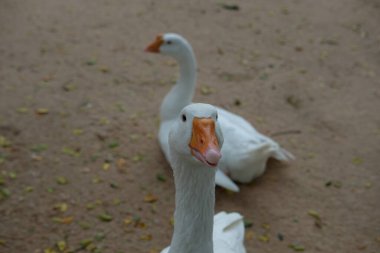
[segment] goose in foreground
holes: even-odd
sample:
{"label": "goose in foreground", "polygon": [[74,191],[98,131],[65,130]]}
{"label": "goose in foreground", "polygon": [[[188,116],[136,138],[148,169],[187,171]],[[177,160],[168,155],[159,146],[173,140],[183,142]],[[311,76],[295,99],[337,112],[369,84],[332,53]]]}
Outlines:
{"label": "goose in foreground", "polygon": [[[224,135],[225,141],[222,151],[222,157],[218,167],[219,169],[216,174],[216,184],[233,191],[239,191],[238,187],[229,177],[238,182],[247,183],[262,174],[265,170],[267,160],[271,157],[283,161],[294,159],[293,155],[284,149],[277,143],[270,138],[258,132],[251,124],[241,117],[225,110],[221,108],[217,108],[219,116],[219,122]],[[169,129],[183,108],[191,103],[193,98],[196,81],[196,60],[191,46],[181,35],[170,33],[157,36],[156,40],[147,47],[145,51],[153,53],[159,53],[173,57],[178,62],[180,70],[180,76],[176,83],[165,97],[161,105],[160,116],[159,143],[168,161],[169,152],[168,137]]]}
{"label": "goose in foreground", "polygon": [[220,150],[223,144],[223,137],[218,120],[218,114],[216,108],[207,104],[192,104],[185,107],[174,120],[169,132],[168,142],[169,148],[168,158],[173,170],[175,185],[175,197],[174,230],[170,246],[160,253],[245,253],[244,241],[244,227],[242,215],[236,213],[220,212],[214,216],[215,191],[215,181],[216,167],[221,157]]}

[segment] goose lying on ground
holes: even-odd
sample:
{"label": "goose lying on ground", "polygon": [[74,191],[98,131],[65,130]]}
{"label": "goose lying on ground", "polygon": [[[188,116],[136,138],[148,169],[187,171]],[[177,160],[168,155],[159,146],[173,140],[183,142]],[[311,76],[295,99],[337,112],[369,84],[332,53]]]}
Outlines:
{"label": "goose lying on ground", "polygon": [[175,200],[176,207],[174,217],[174,231],[170,247],[165,249],[160,253],[245,253],[244,241],[244,226],[241,214],[221,212],[214,216],[215,190],[215,181],[216,167],[221,157],[220,149],[223,144],[223,136],[219,125],[216,107],[205,104],[192,104],[185,107],[175,119],[169,131],[168,146],[169,150],[168,157],[173,170],[176,191]]}
{"label": "goose lying on ground", "polygon": [[[222,156],[216,176],[216,184],[233,191],[239,191],[238,186],[225,175],[227,174],[234,180],[243,183],[247,183],[262,174],[265,170],[267,160],[271,157],[283,161],[294,159],[293,155],[279,146],[280,145],[268,137],[261,134],[248,122],[241,117],[225,110],[221,108],[217,108],[219,116],[219,120],[225,141],[222,151]],[[168,133],[171,126],[183,108],[191,103],[193,98],[196,81],[196,60],[191,46],[184,38],[177,34],[169,33],[157,36],[156,40],[147,47],[144,51],[155,53],[159,53],[173,57],[179,63],[180,71],[180,75],[176,84],[165,97],[161,105],[160,112],[160,119],[159,142],[167,160],[169,151],[168,140]]]}

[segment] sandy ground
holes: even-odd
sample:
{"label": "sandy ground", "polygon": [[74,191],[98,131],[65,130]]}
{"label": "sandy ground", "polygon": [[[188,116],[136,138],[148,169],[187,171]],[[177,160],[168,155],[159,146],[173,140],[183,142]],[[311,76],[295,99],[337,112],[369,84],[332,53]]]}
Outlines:
{"label": "sandy ground", "polygon": [[1,0],[0,5],[0,253],[41,252],[158,252],[170,243],[172,231],[171,219],[174,206],[174,188],[170,169],[159,149],[156,139],[158,125],[157,108],[177,77],[177,66],[170,58],[143,53],[143,48],[160,32],[178,32],[188,38],[196,52],[199,69],[199,79],[195,100],[214,104],[228,109],[245,117],[262,132],[271,136],[296,156],[297,160],[289,164],[270,161],[266,174],[250,184],[242,186],[240,194],[232,194],[217,188],[216,210],[239,211],[251,226],[246,229],[247,252],[292,252],[296,250],[308,252],[380,252],[380,175],[379,171],[380,137],[380,2],[367,0],[328,1],[296,0],[289,1],[243,0],[231,2],[240,6],[239,11],[222,8],[221,1],[173,1],[69,0],[63,1],[41,0]]}

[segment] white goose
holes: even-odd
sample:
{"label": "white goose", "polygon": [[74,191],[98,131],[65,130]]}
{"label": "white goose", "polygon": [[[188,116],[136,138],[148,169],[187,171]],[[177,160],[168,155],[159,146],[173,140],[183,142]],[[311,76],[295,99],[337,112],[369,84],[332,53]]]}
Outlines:
{"label": "white goose", "polygon": [[236,213],[220,212],[214,216],[215,191],[215,181],[216,167],[221,157],[220,149],[223,144],[223,136],[219,125],[216,107],[206,104],[192,104],[185,107],[175,119],[169,131],[169,150],[168,157],[173,170],[176,191],[175,198],[174,230],[170,247],[165,249],[160,253],[245,253],[244,242],[244,227],[242,215]]}
{"label": "white goose", "polygon": [[[225,143],[222,150],[223,157],[219,163],[219,169],[216,174],[216,184],[233,191],[239,191],[238,187],[226,174],[230,176],[233,180],[243,183],[248,183],[253,179],[261,175],[265,170],[267,160],[271,157],[284,161],[294,159],[293,155],[282,148],[274,141],[268,137],[261,134],[248,122],[241,117],[225,110],[221,108],[217,108],[220,119],[219,119],[222,130],[225,137]],[[163,35],[158,35],[155,41],[148,46],[144,51],[155,53],[160,53],[171,56],[179,63],[180,71],[180,75],[176,84],[165,97],[161,105],[160,112],[160,122],[159,139],[160,145],[167,159],[169,151],[168,140],[168,134],[170,126],[184,107],[192,102],[196,81],[196,63],[194,54],[191,46],[184,38],[177,34],[168,33]]]}

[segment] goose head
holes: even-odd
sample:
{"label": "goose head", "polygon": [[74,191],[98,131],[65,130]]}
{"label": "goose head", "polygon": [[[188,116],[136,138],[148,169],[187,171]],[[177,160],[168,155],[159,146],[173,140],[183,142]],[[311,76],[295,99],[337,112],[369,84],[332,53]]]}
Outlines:
{"label": "goose head", "polygon": [[216,108],[210,105],[198,103],[196,104],[191,104],[182,109],[182,110],[172,127],[169,134],[169,144],[172,150],[183,159],[195,165],[200,163],[209,167],[216,167],[221,157],[221,150],[223,143],[223,137],[218,120],[218,116]]}
{"label": "goose head", "polygon": [[159,53],[173,57],[178,59],[178,58],[187,53],[192,53],[192,49],[190,44],[188,43],[186,39],[179,35],[174,33],[168,33],[161,35],[157,35],[155,40],[150,44],[145,49],[146,52],[155,53]]}

